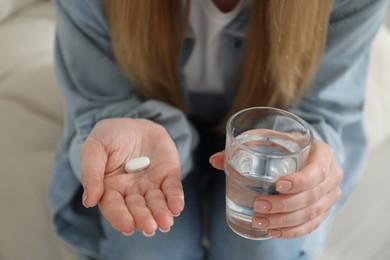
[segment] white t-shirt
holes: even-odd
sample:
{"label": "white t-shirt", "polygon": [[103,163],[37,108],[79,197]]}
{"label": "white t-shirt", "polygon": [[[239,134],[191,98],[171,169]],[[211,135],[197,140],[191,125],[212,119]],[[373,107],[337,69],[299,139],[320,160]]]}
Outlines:
{"label": "white t-shirt", "polygon": [[221,33],[225,27],[236,17],[245,6],[245,0],[240,0],[233,10],[225,13],[218,9],[212,0],[192,0],[189,20],[195,39],[195,43],[191,55],[184,68],[184,75],[186,78],[188,89],[194,92],[222,93],[224,90],[221,60],[218,56],[219,52],[221,37]]}

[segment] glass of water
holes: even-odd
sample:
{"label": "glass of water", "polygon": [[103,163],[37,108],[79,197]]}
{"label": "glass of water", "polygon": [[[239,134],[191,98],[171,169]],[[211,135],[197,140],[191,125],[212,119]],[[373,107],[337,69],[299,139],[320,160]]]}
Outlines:
{"label": "glass of water", "polygon": [[252,219],[254,215],[253,205],[257,196],[262,195],[273,195],[278,194],[275,187],[275,183],[279,177],[298,171],[305,165],[313,140],[313,135],[310,125],[296,115],[286,111],[269,107],[254,107],[239,111],[228,120],[227,127],[225,154],[226,192],[226,216],[227,222],[231,229],[239,235],[248,239],[261,240],[269,238],[267,229],[252,228]]}

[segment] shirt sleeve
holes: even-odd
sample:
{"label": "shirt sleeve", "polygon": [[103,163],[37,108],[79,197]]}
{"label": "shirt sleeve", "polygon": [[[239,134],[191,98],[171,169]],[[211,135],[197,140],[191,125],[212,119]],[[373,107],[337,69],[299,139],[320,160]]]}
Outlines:
{"label": "shirt sleeve", "polygon": [[57,16],[57,23],[55,45],[55,61],[58,84],[63,96],[65,115],[64,137],[61,149],[61,153],[68,153],[71,167],[76,176],[80,181],[80,161],[79,157],[82,144],[97,122],[103,119],[125,117],[150,119],[164,126],[176,144],[179,152],[182,168],[183,177],[188,173],[191,167],[191,154],[198,141],[197,133],[180,110],[156,100],[142,100],[133,84],[128,80],[117,66],[113,54],[102,0],[87,1],[83,0],[54,0]]}
{"label": "shirt sleeve", "polygon": [[347,194],[355,185],[362,170],[366,153],[366,141],[363,112],[365,102],[366,84],[371,44],[383,20],[386,8],[386,0],[342,0],[335,1],[331,15],[325,52],[314,80],[310,88],[300,101],[292,107],[291,111],[308,121],[312,126],[316,137],[330,144],[334,150],[337,161],[342,167],[344,171],[344,178],[341,186]]}

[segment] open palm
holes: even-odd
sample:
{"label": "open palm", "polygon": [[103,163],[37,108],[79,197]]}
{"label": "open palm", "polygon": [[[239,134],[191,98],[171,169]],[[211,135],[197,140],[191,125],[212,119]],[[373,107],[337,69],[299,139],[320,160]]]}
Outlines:
{"label": "open palm", "polygon": [[[103,120],[96,125],[84,143],[81,153],[81,162],[82,182],[84,189],[83,203],[87,207],[98,205],[104,216],[114,228],[125,234],[131,234],[136,228],[146,235],[153,235],[156,229],[167,230],[173,225],[173,216],[180,214],[184,207],[184,196],[181,181],[181,174],[179,156],[175,145],[168,133],[162,126],[147,120],[139,119],[120,118]],[[127,174],[124,170],[125,161],[145,155],[151,159],[151,163],[149,167],[139,172]]]}

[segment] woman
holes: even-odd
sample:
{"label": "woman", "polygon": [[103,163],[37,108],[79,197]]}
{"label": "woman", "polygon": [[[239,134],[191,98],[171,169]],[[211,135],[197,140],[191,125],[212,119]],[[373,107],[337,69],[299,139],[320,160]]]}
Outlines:
{"label": "woman", "polygon": [[[55,0],[58,17],[56,44],[56,64],[59,86],[64,97],[65,117],[64,135],[58,154],[50,191],[50,206],[56,232],[86,258],[109,259],[244,259],[251,257],[262,259],[309,259],[320,253],[334,204],[340,205],[357,183],[366,154],[366,143],[362,113],[370,45],[383,17],[385,0],[290,1],[286,0],[252,1],[219,1],[215,0],[169,1],[108,0],[104,1]],[[287,109],[302,117],[313,127],[316,138],[306,167],[301,171],[279,179],[275,186],[282,195],[258,197],[254,205],[256,213],[252,226],[268,228],[271,240],[250,241],[236,235],[225,225],[224,194],[223,154],[224,140],[222,128],[228,116],[242,108],[267,105]],[[141,174],[125,174],[123,166],[126,161],[141,156],[151,157],[151,165]],[[206,251],[201,241],[206,235],[209,243]],[[202,228],[207,222],[207,233],[203,235]],[[209,207],[204,214],[204,200]]]}

